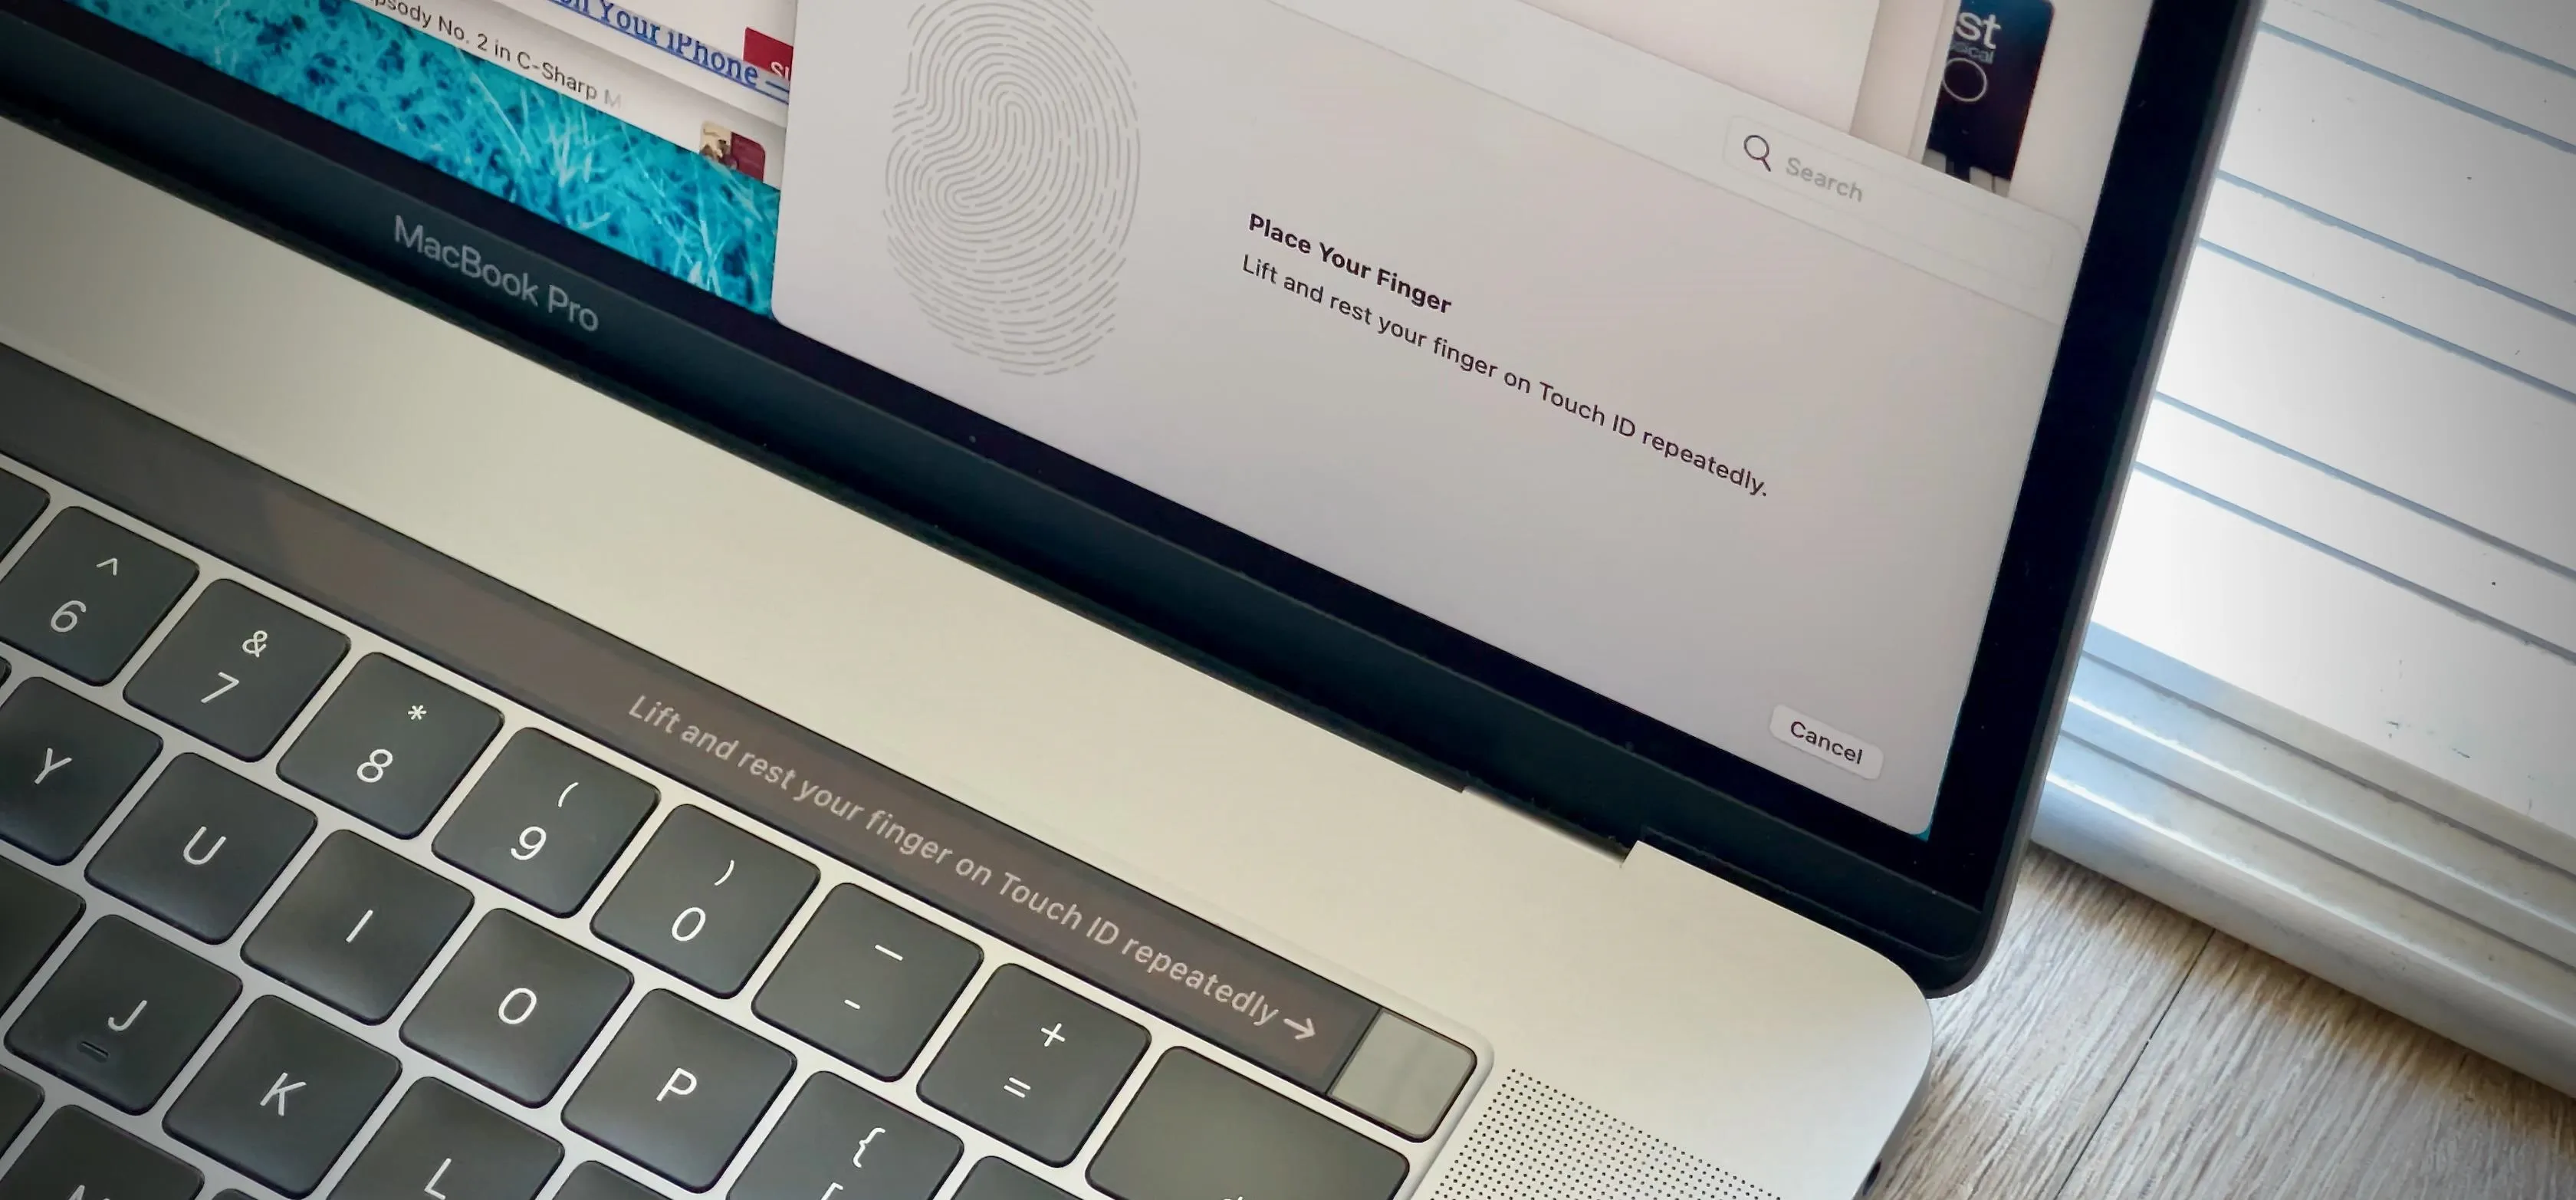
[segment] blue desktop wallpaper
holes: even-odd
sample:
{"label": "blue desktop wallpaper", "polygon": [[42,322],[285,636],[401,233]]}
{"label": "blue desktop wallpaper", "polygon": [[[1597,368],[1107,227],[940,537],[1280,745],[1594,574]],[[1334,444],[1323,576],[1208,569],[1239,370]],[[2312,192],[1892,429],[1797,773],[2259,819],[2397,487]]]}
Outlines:
{"label": "blue desktop wallpaper", "polygon": [[477,57],[438,36],[375,13],[353,0],[69,0],[78,6],[735,303],[765,314],[770,310],[780,191]]}

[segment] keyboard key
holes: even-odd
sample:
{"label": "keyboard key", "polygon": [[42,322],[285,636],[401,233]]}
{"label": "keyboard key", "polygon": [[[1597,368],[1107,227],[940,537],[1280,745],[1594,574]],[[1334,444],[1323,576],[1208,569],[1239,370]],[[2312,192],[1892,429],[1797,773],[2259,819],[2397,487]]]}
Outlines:
{"label": "keyboard key", "polygon": [[537,730],[522,730],[511,739],[447,823],[434,844],[439,856],[555,915],[567,916],[578,910],[659,802],[655,788]]}
{"label": "keyboard key", "polygon": [[673,812],[603,905],[592,925],[594,933],[719,996],[736,995],[815,885],[819,871],[810,863],[691,806]]}
{"label": "keyboard key", "polygon": [[558,1143],[435,1079],[424,1079],[414,1084],[331,1191],[333,1200],[534,1200],[561,1160],[563,1151]]}
{"label": "keyboard key", "polygon": [[1004,966],[995,972],[921,1080],[918,1091],[925,1101],[1054,1166],[1070,1162],[1145,1050],[1149,1038],[1144,1028],[1018,966]]}
{"label": "keyboard key", "polygon": [[843,884],[831,893],[766,982],[754,1002],[755,1014],[883,1080],[902,1077],[979,966],[983,955],[975,945],[858,887]]}
{"label": "keyboard key", "polygon": [[838,1078],[819,1074],[810,1078],[729,1192],[726,1200],[809,1200],[846,1194],[849,1200],[931,1200],[962,1155],[962,1142],[956,1137]]}
{"label": "keyboard key", "polygon": [[493,912],[484,918],[423,997],[401,1030],[404,1041],[526,1105],[543,1104],[557,1089],[614,1012],[631,985],[629,974],[606,960],[509,912]]}
{"label": "keyboard key", "polygon": [[0,1068],[0,1152],[5,1152],[25,1126],[42,1107],[44,1096],[42,1088],[5,1068]]}
{"label": "keyboard key", "polygon": [[55,519],[0,582],[0,638],[87,683],[102,684],[114,677],[194,580],[198,570],[191,561],[82,509],[69,509]]}
{"label": "keyboard key", "polygon": [[719,1177],[794,1070],[793,1056],[665,990],[647,996],[563,1109],[566,1125],[686,1188],[703,1192]]}
{"label": "keyboard key", "polygon": [[954,1194],[951,1200],[1076,1200],[1073,1196],[998,1158],[986,1158],[979,1162]]}
{"label": "keyboard key", "polygon": [[123,693],[129,702],[244,760],[263,758],[349,649],[346,636],[230,580],[211,582],[137,672]]}
{"label": "keyboard key", "polygon": [[662,1200],[658,1194],[600,1162],[587,1162],[576,1168],[557,1191],[553,1200]]}
{"label": "keyboard key", "polygon": [[47,680],[30,678],[0,705],[0,835],[47,862],[61,864],[73,858],[160,753],[160,737]]}
{"label": "keyboard key", "polygon": [[255,1000],[173,1105],[164,1126],[173,1136],[293,1198],[309,1195],[402,1074],[396,1060],[274,997]]}
{"label": "keyboard key", "polygon": [[85,906],[77,895],[12,862],[0,858],[0,1010],[10,1004],[81,915]]}
{"label": "keyboard key", "polygon": [[0,472],[0,554],[5,554],[44,511],[48,504],[47,494],[40,486],[7,472]]}
{"label": "keyboard key", "polygon": [[1177,1048],[1164,1054],[1089,1166],[1089,1182],[1120,1200],[1188,1200],[1256,1194],[1267,1200],[1389,1200],[1405,1180],[1409,1166],[1400,1154],[1192,1051]]}
{"label": "keyboard key", "polygon": [[87,875],[92,882],[206,941],[227,940],[312,832],[316,820],[306,809],[197,755],[183,755],[170,764],[92,859]]}
{"label": "keyboard key", "polygon": [[108,916],[96,922],[8,1031],[8,1048],[127,1112],[140,1113],[153,1105],[229,1008],[241,989],[234,976],[120,917]]}
{"label": "keyboard key", "polygon": [[192,1200],[202,1183],[202,1175],[193,1168],[77,1107],[65,1107],[54,1114],[0,1181],[0,1200],[64,1200],[75,1197],[103,1200]]}
{"label": "keyboard key", "polygon": [[418,835],[494,737],[502,721],[498,711],[384,655],[369,655],[354,667],[279,762],[279,775],[288,782],[403,838]]}
{"label": "keyboard key", "polygon": [[243,945],[244,960],[364,1022],[375,1025],[390,1016],[472,907],[467,891],[351,832],[340,831],[327,838]]}

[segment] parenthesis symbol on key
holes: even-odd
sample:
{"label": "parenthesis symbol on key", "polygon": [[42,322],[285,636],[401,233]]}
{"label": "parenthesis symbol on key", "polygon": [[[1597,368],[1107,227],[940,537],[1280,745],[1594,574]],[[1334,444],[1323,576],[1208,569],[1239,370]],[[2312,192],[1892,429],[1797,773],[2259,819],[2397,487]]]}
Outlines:
{"label": "parenthesis symbol on key", "polygon": [[558,800],[558,809],[564,808],[569,796],[579,785],[579,780],[567,785],[559,795]]}

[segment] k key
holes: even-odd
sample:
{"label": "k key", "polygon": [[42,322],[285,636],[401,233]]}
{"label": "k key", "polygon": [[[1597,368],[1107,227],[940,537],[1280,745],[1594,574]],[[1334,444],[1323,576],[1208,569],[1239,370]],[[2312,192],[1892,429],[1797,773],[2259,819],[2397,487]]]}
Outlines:
{"label": "k key", "polygon": [[172,1107],[164,1126],[176,1137],[291,1197],[308,1196],[397,1080],[401,1071],[393,1058],[272,996],[254,1002]]}

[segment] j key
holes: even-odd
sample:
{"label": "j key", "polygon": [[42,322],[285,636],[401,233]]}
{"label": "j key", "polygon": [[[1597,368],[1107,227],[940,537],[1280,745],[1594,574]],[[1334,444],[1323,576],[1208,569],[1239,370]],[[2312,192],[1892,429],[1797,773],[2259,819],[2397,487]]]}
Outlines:
{"label": "j key", "polygon": [[0,835],[49,863],[69,862],[160,752],[159,737],[45,679],[28,679],[0,707]]}
{"label": "j key", "polygon": [[354,667],[281,759],[277,770],[283,779],[400,837],[417,836],[500,728],[499,712],[391,658],[371,654]]}
{"label": "j key", "polygon": [[114,677],[195,578],[195,564],[83,509],[70,509],[56,517],[0,583],[0,638],[90,684],[102,684]]}
{"label": "j key", "polygon": [[210,943],[228,939],[314,829],[315,819],[306,809],[201,757],[187,754],[172,761],[94,857],[88,871],[91,881]]}
{"label": "j key", "polygon": [[953,1195],[952,1200],[1075,1200],[1071,1195],[998,1158],[986,1158],[978,1163]]}
{"label": "j key", "polygon": [[792,1055],[667,992],[656,992],[642,999],[634,1014],[563,1109],[566,1125],[688,1189],[702,1192],[716,1181],[794,1070]]}
{"label": "j key", "polygon": [[578,910],[654,808],[659,795],[652,786],[534,729],[515,734],[441,831],[434,845],[439,856],[555,915],[564,917]]}
{"label": "j key", "polygon": [[94,1197],[98,1200],[192,1200],[202,1183],[201,1173],[77,1107],[65,1107],[54,1114],[0,1181],[0,1200],[65,1200],[69,1197]]}
{"label": "j key", "polygon": [[1071,1161],[1145,1049],[1149,1037],[1141,1027],[1018,966],[997,969],[923,1077],[918,1090],[924,1100],[1054,1166]]}
{"label": "j key", "polygon": [[736,994],[818,881],[816,867],[692,806],[675,810],[602,906],[591,927],[596,934],[721,997]]}
{"label": "j key", "polygon": [[1188,1200],[1256,1194],[1267,1200],[1388,1200],[1406,1179],[1407,1162],[1394,1151],[1184,1048],[1166,1052],[1091,1163],[1088,1179],[1118,1200]]}
{"label": "j key", "polygon": [[36,485],[6,472],[0,472],[0,554],[4,554],[43,512],[48,502],[46,493]]}
{"label": "j key", "polygon": [[338,1200],[534,1200],[563,1157],[558,1143],[435,1079],[423,1079],[412,1086],[329,1194]]}
{"label": "j key", "polygon": [[979,966],[982,952],[973,944],[856,886],[842,885],[831,893],[766,982],[754,1002],[755,1014],[880,1078],[890,1080],[902,1077]]}
{"label": "j key", "polygon": [[402,1037],[408,1043],[522,1103],[536,1106],[551,1096],[621,1002],[631,983],[626,971],[514,914],[496,911],[486,916],[432,985],[403,1026]]}
{"label": "j key", "polygon": [[7,1032],[8,1048],[127,1112],[140,1113],[155,1103],[229,1008],[241,989],[235,977],[120,917],[108,916],[96,922]]}
{"label": "j key", "polygon": [[37,1085],[4,1068],[0,1068],[0,1152],[10,1146],[29,1120],[42,1108],[43,1092]]}
{"label": "j key", "polygon": [[348,650],[348,638],[234,582],[221,579],[208,586],[129,682],[124,696],[135,705],[246,761],[264,756]]}
{"label": "j key", "polygon": [[371,1025],[389,1017],[472,907],[466,891],[348,831],[327,838],[243,945],[245,960]]}
{"label": "j key", "polygon": [[727,1200],[814,1200],[827,1196],[852,1200],[931,1200],[961,1156],[960,1139],[858,1088],[828,1075],[816,1074],[806,1084],[728,1193]]}
{"label": "j key", "polygon": [[292,1197],[308,1196],[401,1075],[396,1060],[272,996],[254,1001],[171,1108],[164,1127],[182,1141]]}
{"label": "j key", "polygon": [[12,862],[0,858],[0,1010],[10,1004],[82,913],[85,904],[73,893]]}

